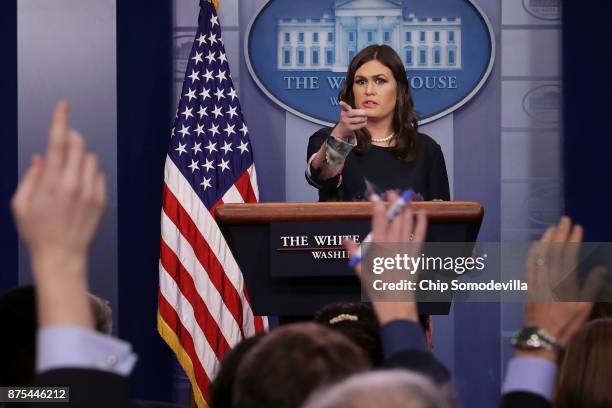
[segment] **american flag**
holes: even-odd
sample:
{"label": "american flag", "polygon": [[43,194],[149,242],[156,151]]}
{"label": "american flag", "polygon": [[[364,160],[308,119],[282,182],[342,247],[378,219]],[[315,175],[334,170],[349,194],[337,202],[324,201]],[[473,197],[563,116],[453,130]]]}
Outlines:
{"label": "american flag", "polygon": [[199,407],[205,407],[209,398],[209,386],[225,353],[244,338],[267,329],[267,318],[254,316],[242,274],[213,216],[215,208],[224,203],[258,202],[258,189],[249,134],[229,71],[229,67],[214,6],[205,0],[200,0],[199,25],[188,61],[182,91],[166,158],[161,221],[161,243],[159,269],[158,331],[175,353],[192,384],[195,400]]}

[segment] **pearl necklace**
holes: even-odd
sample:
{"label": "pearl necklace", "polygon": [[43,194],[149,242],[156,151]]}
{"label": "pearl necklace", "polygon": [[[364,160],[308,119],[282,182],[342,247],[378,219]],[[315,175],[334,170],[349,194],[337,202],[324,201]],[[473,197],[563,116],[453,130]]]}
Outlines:
{"label": "pearl necklace", "polygon": [[382,143],[387,142],[393,138],[394,134],[395,133],[393,133],[388,136],[384,138],[371,138],[371,141],[377,143]]}

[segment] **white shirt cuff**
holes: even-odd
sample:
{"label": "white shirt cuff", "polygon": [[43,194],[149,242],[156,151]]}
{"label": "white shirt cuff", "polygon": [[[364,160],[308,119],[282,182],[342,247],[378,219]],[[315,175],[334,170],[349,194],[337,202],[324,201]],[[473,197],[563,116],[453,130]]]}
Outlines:
{"label": "white shirt cuff", "polygon": [[132,352],[131,344],[116,338],[76,326],[56,325],[39,329],[37,335],[37,352],[36,371],[39,373],[54,369],[65,368],[72,368],[95,369],[126,376],[130,374],[137,360],[136,354]]}
{"label": "white shirt cuff", "polygon": [[529,392],[540,396],[550,401],[552,400],[552,396],[557,370],[557,365],[551,361],[543,358],[522,356],[512,358],[509,362],[506,377],[503,386],[502,393],[506,394],[515,391]]}

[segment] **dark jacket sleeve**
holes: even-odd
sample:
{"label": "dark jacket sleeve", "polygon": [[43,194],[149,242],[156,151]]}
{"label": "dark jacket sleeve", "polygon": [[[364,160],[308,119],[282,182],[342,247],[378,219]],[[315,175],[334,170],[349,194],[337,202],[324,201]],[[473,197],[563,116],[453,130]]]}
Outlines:
{"label": "dark jacket sleeve", "polygon": [[551,408],[551,403],[547,400],[541,396],[529,392],[515,391],[502,395],[499,407],[502,408]]}
{"label": "dark jacket sleeve", "polygon": [[425,376],[432,380],[435,384],[442,385],[449,382],[451,379],[450,373],[444,365],[436,359],[430,351],[416,350],[412,349],[398,352],[394,354],[384,361],[383,367],[388,368],[401,368],[416,372]]}
{"label": "dark jacket sleeve", "polygon": [[[338,188],[340,174],[330,179],[323,179],[319,176],[319,172],[312,167],[308,163],[310,159],[321,147],[331,132],[332,128],[322,128],[313,134],[309,139],[306,160],[310,171],[309,173],[307,168],[306,175],[306,179],[309,184],[320,190],[334,190]],[[310,173],[310,178],[308,175]]]}
{"label": "dark jacket sleeve", "polygon": [[429,193],[430,197],[425,197],[426,200],[430,200],[439,199],[447,201],[450,200],[450,194],[448,176],[443,153],[439,144],[438,144],[432,139],[428,150],[428,161],[430,164],[428,176]]}
{"label": "dark jacket sleeve", "polygon": [[[37,375],[35,382],[35,386],[65,386],[69,387],[69,403],[46,403],[42,404],[46,407],[95,408],[102,408],[117,407],[122,408],[128,406],[128,379],[122,376],[104,371],[88,369],[67,368],[51,370]],[[37,407],[41,404],[32,404]]]}
{"label": "dark jacket sleeve", "polygon": [[435,358],[435,357],[426,347],[425,340],[421,326],[414,322],[406,320],[395,320],[381,326],[381,340],[383,344],[383,348],[386,358],[383,364],[384,368],[401,368],[417,372],[429,378],[436,384],[442,385],[450,381],[450,374],[445,366]]}

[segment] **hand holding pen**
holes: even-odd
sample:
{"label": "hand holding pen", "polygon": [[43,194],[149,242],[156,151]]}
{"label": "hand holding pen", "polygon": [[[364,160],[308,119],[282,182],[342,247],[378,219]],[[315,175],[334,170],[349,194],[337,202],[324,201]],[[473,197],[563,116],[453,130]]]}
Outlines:
{"label": "hand holding pen", "polygon": [[[401,195],[394,200],[386,212],[385,217],[388,224],[392,224],[398,214],[400,214],[404,208],[410,201],[414,194],[414,190],[409,189],[404,191]],[[362,242],[362,246],[357,247],[349,262],[349,267],[353,268],[359,264],[364,256],[368,246],[363,246],[363,244],[369,243],[372,239],[373,232],[370,232],[364,239]],[[370,196],[372,202],[380,201],[380,199],[375,193]],[[390,193],[391,197],[395,193]]]}
{"label": "hand holding pen", "polygon": [[[404,192],[401,197],[396,192],[390,192],[387,197],[392,204],[388,211],[385,207],[385,203],[375,194],[370,199],[373,204],[372,227],[370,237],[372,245],[381,244],[387,244],[412,243],[406,246],[406,250],[410,251],[409,256],[418,256],[421,243],[425,240],[427,228],[427,219],[425,211],[421,210],[416,213],[416,217],[409,204],[409,197],[408,192]],[[398,301],[396,297],[391,297],[389,301],[385,301],[386,292],[374,293],[371,283],[373,275],[362,276],[362,268],[358,261],[354,267],[356,273],[362,282],[362,286],[371,300],[381,325],[396,319],[405,319],[417,321],[418,317],[417,307],[411,292],[407,292],[405,300]],[[357,256],[360,247],[352,240],[345,240],[343,244],[353,259]],[[405,277],[404,272],[398,271],[388,271],[385,281],[393,281],[397,278]],[[408,275],[415,279],[417,275]]]}

